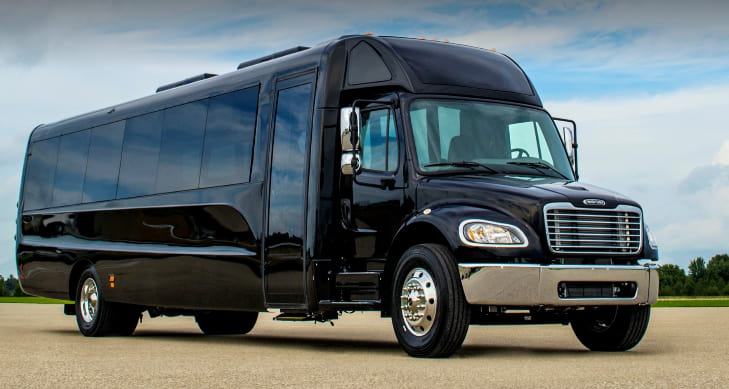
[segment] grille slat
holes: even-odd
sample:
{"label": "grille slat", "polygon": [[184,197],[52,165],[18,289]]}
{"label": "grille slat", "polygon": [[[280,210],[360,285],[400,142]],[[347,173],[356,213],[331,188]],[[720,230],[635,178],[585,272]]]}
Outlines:
{"label": "grille slat", "polygon": [[642,214],[640,208],[622,205],[614,209],[600,210],[574,207],[571,203],[553,203],[545,206],[544,210],[546,231],[550,249],[555,253],[584,254],[622,254],[626,255],[639,253],[642,244]]}

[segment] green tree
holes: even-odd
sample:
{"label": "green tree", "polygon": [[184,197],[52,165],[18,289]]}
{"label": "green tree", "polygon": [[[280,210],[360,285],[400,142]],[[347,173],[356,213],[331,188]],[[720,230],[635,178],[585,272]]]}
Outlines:
{"label": "green tree", "polygon": [[0,276],[0,296],[6,296],[7,294],[5,287],[5,281],[3,276],[1,274]]}
{"label": "green tree", "polygon": [[16,278],[11,274],[7,280],[5,280],[4,290],[6,294],[4,295],[10,296],[14,295],[15,291],[18,286],[19,282],[17,278]]}
{"label": "green tree", "polygon": [[721,279],[725,283],[729,283],[729,255],[725,254],[718,254],[711,258],[707,265],[707,271],[711,276],[715,276]]}
{"label": "green tree", "polygon": [[14,296],[16,297],[20,297],[29,296],[22,290],[21,286],[22,285],[18,282],[15,287],[14,290]]}
{"label": "green tree", "polygon": [[686,276],[683,269],[674,264],[667,264],[659,267],[658,271],[660,280],[660,288],[659,295],[664,296],[674,296],[683,294],[684,287],[686,280]]}
{"label": "green tree", "polygon": [[706,265],[704,260],[702,257],[698,257],[691,261],[689,265],[689,275],[695,282],[706,277]]}

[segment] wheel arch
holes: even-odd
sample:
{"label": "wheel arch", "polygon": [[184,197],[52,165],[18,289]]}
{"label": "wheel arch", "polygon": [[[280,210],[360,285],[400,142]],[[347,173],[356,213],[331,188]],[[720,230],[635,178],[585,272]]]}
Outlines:
{"label": "wheel arch", "polygon": [[[389,296],[391,291],[392,275],[398,261],[404,252],[409,248],[418,244],[430,243],[441,244],[451,250],[455,249],[453,243],[446,237],[447,235],[437,226],[427,221],[421,220],[416,216],[398,230],[392,242],[390,250],[388,254],[381,282],[381,292],[380,296]],[[391,308],[389,303],[389,299],[382,298],[382,316],[387,318],[391,313]]]}
{"label": "wheel arch", "polygon": [[69,274],[68,285],[68,294],[69,300],[74,301],[76,300],[76,288],[78,284],[79,279],[84,271],[94,265],[90,260],[82,259],[84,260],[78,260],[73,266]]}

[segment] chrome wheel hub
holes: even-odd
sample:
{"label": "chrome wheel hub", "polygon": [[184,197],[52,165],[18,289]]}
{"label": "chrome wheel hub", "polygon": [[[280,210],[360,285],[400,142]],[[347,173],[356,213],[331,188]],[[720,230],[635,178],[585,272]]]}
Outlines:
{"label": "chrome wheel hub", "polygon": [[437,294],[435,284],[431,275],[424,268],[414,268],[407,275],[402,286],[401,297],[401,311],[404,321],[404,327],[407,331],[416,336],[423,336],[427,334],[435,321],[437,308]]}
{"label": "chrome wheel hub", "polygon": [[87,323],[91,323],[95,318],[97,313],[98,297],[98,291],[96,283],[92,278],[87,278],[84,282],[81,288],[81,292],[79,298],[80,313],[83,320]]}

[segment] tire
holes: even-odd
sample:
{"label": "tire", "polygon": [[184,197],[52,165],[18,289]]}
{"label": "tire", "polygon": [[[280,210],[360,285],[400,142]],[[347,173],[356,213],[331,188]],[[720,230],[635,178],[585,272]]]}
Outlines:
{"label": "tire", "polygon": [[647,329],[650,317],[650,306],[616,306],[598,307],[582,312],[576,313],[571,320],[571,326],[576,336],[584,346],[593,351],[627,351],[636,346],[642,339]]}
{"label": "tire", "polygon": [[128,336],[132,334],[136,328],[139,321],[140,310],[130,305],[109,302],[105,300],[99,277],[94,268],[92,267],[85,270],[81,275],[76,290],[75,309],[77,322],[79,330],[84,336],[95,337],[110,336],[108,335]]}
{"label": "tire", "polygon": [[200,311],[195,314],[195,320],[200,330],[206,335],[238,335],[245,334],[251,331],[255,325],[258,316],[258,312],[231,311]]}
{"label": "tire", "polygon": [[392,287],[391,305],[393,329],[400,344],[407,353],[414,357],[447,357],[459,350],[466,336],[470,320],[470,307],[465,300],[455,259],[446,247],[434,244],[422,244],[411,247],[403,254],[395,268]]}

